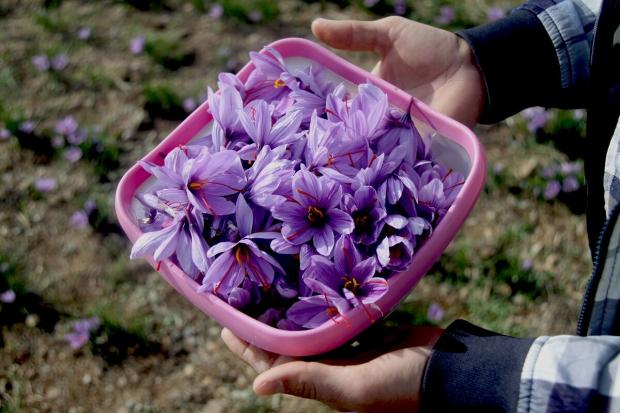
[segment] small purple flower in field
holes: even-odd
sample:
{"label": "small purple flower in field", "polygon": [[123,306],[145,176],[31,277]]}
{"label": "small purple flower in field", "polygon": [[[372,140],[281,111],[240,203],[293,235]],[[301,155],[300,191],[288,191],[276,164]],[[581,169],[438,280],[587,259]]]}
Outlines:
{"label": "small purple flower in field", "polygon": [[394,0],[394,13],[397,15],[401,16],[405,14],[406,12],[407,6],[405,0]]}
{"label": "small purple flower in field", "polygon": [[221,18],[223,16],[224,10],[221,4],[217,3],[216,3],[211,6],[211,7],[208,13],[208,16],[212,18],[217,19]]}
{"label": "small purple flower in field", "polygon": [[67,116],[56,122],[55,127],[55,131],[63,136],[67,136],[72,134],[76,132],[78,127],[78,124],[73,116]]}
{"label": "small purple flower in field", "polygon": [[52,69],[56,71],[61,71],[65,69],[69,64],[69,59],[67,55],[63,53],[57,55],[53,58],[52,59],[50,63]]}
{"label": "small purple flower in field", "polygon": [[533,262],[531,259],[527,258],[525,259],[523,259],[521,263],[521,269],[524,271],[530,271],[533,267]]}
{"label": "small purple flower in field", "polygon": [[388,215],[374,188],[370,186],[361,186],[353,195],[346,193],[342,201],[342,207],[344,211],[350,214],[356,226],[351,234],[353,241],[367,245],[370,245],[377,241],[379,234],[383,228],[384,224],[384,219]]}
{"label": "small purple flower in field", "polygon": [[454,10],[451,6],[442,6],[439,11],[439,15],[436,19],[436,23],[440,24],[445,26],[450,24],[454,21],[456,14]]}
{"label": "small purple flower in field", "polygon": [[22,122],[19,126],[19,130],[24,133],[26,134],[30,134],[34,132],[36,125],[34,121],[24,121],[26,122]]}
{"label": "small purple flower in field", "polygon": [[198,106],[196,100],[193,98],[189,97],[184,99],[182,105],[184,109],[187,113],[189,113],[193,112],[196,108]]}
{"label": "small purple flower in field", "polygon": [[548,119],[548,113],[544,108],[540,107],[534,107],[523,110],[522,114],[528,122],[527,126],[529,133],[535,133],[540,129],[544,128],[547,123]]}
{"label": "small purple flower in field", "polygon": [[91,37],[92,31],[90,27],[82,26],[84,27],[80,27],[76,33],[77,38],[81,40],[87,40]]}
{"label": "small purple flower in field", "polygon": [[582,173],[583,169],[583,164],[579,162],[564,162],[562,163],[561,163],[559,168],[561,173],[566,176],[569,175],[579,174]]}
{"label": "small purple flower in field", "polygon": [[11,136],[11,132],[6,128],[0,128],[0,141],[6,140]]}
{"label": "small purple flower in field", "polygon": [[563,180],[562,187],[562,191],[568,193],[573,192],[578,190],[580,186],[579,182],[576,177],[572,176],[569,176]]}
{"label": "small purple flower in field", "polygon": [[69,220],[70,225],[74,228],[78,229],[82,229],[88,226],[89,222],[89,218],[87,214],[84,210],[80,210],[75,212],[71,215],[71,216]]}
{"label": "small purple flower in field", "polygon": [[81,348],[88,343],[91,333],[99,328],[100,324],[99,318],[95,316],[91,318],[83,319],[74,322],[73,327],[73,331],[65,336],[65,340],[68,342],[72,349],[76,350]]}
{"label": "small purple flower in field", "polygon": [[253,9],[248,15],[249,20],[255,23],[259,22],[263,19],[263,15],[261,11],[259,10]]}
{"label": "small purple flower in field", "polygon": [[502,173],[505,167],[504,166],[502,163],[496,162],[493,166],[493,173],[494,175],[498,175]]}
{"label": "small purple flower in field", "polygon": [[13,303],[16,299],[16,295],[14,291],[10,289],[1,293],[0,294],[0,302],[7,304]]}
{"label": "small purple flower in field", "polygon": [[129,48],[130,52],[134,55],[138,55],[142,53],[143,53],[145,46],[146,40],[144,36],[140,35],[135,37],[130,40]]}
{"label": "small purple flower in field", "polygon": [[334,232],[341,234],[350,234],[354,228],[354,224],[350,215],[337,208],[342,197],[342,187],[327,177],[319,177],[305,170],[300,170],[292,177],[292,198],[272,208],[272,213],[275,218],[283,221],[282,234],[285,240],[294,245],[300,245],[312,239],[314,246],[319,254],[326,256],[330,255],[335,243]]}
{"label": "small purple flower in field", "polygon": [[46,71],[50,69],[50,61],[48,56],[44,55],[37,55],[32,57],[31,61],[33,65],[37,70],[42,71]]}
{"label": "small purple flower in field", "polygon": [[582,109],[577,109],[573,111],[573,119],[579,121],[584,119],[586,114],[584,110]]}
{"label": "small purple flower in field", "polygon": [[89,215],[98,208],[95,201],[91,199],[88,199],[84,204],[84,211]]}
{"label": "small purple flower in field", "polygon": [[36,190],[40,192],[45,193],[51,192],[55,190],[57,186],[57,182],[56,178],[50,177],[42,177],[44,178],[39,178],[35,180],[34,186]]}
{"label": "small purple flower in field", "polygon": [[429,307],[427,313],[427,317],[430,321],[435,322],[439,322],[444,319],[445,312],[443,308],[437,303],[436,302],[432,302]]}
{"label": "small purple flower in field", "polygon": [[64,151],[63,155],[64,159],[65,159],[71,163],[75,163],[79,161],[82,157],[83,153],[81,148],[77,147],[71,147]]}
{"label": "small purple flower in field", "polygon": [[490,23],[491,22],[498,20],[504,17],[505,15],[505,10],[500,7],[492,7],[487,10],[487,19]]}
{"label": "small purple flower in field", "polygon": [[76,131],[72,133],[67,136],[67,142],[72,145],[79,145],[85,141],[87,139],[88,135],[87,131],[83,129],[77,129]]}
{"label": "small purple flower in field", "polygon": [[543,198],[546,200],[551,200],[557,197],[557,196],[560,192],[562,188],[561,184],[556,180],[555,180],[548,182],[543,192]]}
{"label": "small purple flower in field", "polygon": [[65,141],[64,137],[57,135],[52,137],[51,142],[52,147],[57,149],[62,147],[65,145]]}
{"label": "small purple flower in field", "polygon": [[284,273],[283,269],[275,259],[258,247],[252,238],[267,239],[277,238],[278,233],[252,233],[254,216],[253,212],[242,195],[238,195],[235,215],[241,241],[235,242],[221,242],[210,248],[207,255],[211,258],[218,256],[214,261],[205,275],[199,292],[211,292],[227,297],[234,287],[238,287],[247,277],[253,282],[261,286],[265,292],[270,288],[274,278],[275,270]]}

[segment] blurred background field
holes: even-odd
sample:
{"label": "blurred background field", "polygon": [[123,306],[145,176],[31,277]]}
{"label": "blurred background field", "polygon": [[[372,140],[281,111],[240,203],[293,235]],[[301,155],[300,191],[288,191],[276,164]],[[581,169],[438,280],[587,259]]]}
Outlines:
{"label": "blurred background field", "polygon": [[[256,398],[251,391],[252,371],[228,353],[219,339],[219,327],[179,296],[143,261],[128,261],[129,246],[113,215],[113,193],[123,172],[162,139],[201,102],[220,71],[237,71],[247,60],[247,53],[282,37],[312,37],[308,26],[315,17],[374,19],[389,15],[401,15],[451,30],[480,24],[501,17],[519,2],[494,0],[360,0],[356,1],[128,0],[122,1],[0,0],[0,412],[309,412],[329,410],[316,403],[286,397]],[[585,112],[532,108],[496,126],[476,129],[488,153],[489,167],[486,189],[463,230],[429,274],[390,318],[390,322],[445,325],[460,317],[503,333],[523,336],[574,332],[579,303],[590,269],[585,227],[585,194],[582,155]],[[340,54],[370,70],[375,56],[354,53]]]}

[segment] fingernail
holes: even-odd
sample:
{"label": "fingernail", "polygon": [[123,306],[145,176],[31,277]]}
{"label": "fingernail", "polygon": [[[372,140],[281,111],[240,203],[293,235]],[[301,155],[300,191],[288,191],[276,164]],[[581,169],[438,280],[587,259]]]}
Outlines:
{"label": "fingernail", "polygon": [[269,395],[277,393],[284,393],[284,384],[280,381],[265,381],[258,385],[255,392],[259,395]]}

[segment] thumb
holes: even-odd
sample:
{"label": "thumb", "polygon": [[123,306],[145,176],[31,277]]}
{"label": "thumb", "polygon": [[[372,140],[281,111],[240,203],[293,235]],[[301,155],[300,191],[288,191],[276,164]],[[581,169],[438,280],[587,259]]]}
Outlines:
{"label": "thumb", "polygon": [[342,407],[350,406],[357,401],[352,398],[361,395],[356,390],[353,376],[349,374],[349,370],[354,367],[335,366],[313,362],[293,361],[273,368],[259,375],[254,381],[253,387],[256,395],[268,395],[276,393],[283,393],[305,398],[319,400],[331,406]]}
{"label": "thumb", "polygon": [[311,29],[315,37],[330,46],[339,49],[357,51],[372,51],[381,55],[385,54],[388,43],[388,30],[387,25],[382,24],[382,20],[374,21],[342,20],[329,20],[320,18],[313,21]]}

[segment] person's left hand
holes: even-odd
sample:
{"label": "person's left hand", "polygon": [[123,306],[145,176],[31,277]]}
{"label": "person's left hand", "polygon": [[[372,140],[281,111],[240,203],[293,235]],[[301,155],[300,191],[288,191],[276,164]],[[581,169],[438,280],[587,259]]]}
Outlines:
{"label": "person's left hand", "polygon": [[276,393],[283,393],[305,398],[316,399],[340,411],[373,412],[380,412],[384,413],[405,411],[414,412],[418,410],[421,381],[425,366],[432,347],[444,330],[432,327],[404,327],[392,329],[388,332],[382,331],[373,331],[372,337],[377,337],[367,350],[368,343],[363,343],[355,349],[347,349],[348,354],[341,354],[342,350],[331,353],[325,358],[304,361],[267,352],[243,341],[226,329],[222,330],[221,337],[231,351],[256,370],[259,375],[254,379],[253,388],[257,395],[268,395]]}

